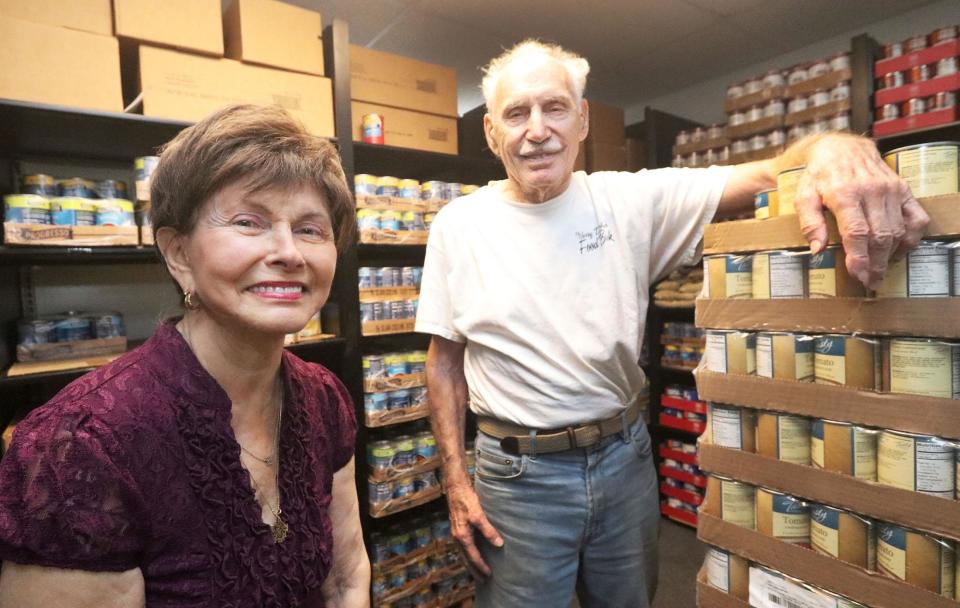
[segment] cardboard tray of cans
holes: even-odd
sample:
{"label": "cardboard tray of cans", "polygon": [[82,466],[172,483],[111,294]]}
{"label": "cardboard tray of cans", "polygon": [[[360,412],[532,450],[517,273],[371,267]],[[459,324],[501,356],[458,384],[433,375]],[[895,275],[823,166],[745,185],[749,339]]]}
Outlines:
{"label": "cardboard tray of cans", "polygon": [[960,90],[960,73],[956,73],[933,78],[920,82],[912,83],[897,87],[879,89],[874,93],[875,107],[879,108],[886,104],[900,103],[913,98],[932,96],[941,91],[953,91]]}
{"label": "cardboard tray of cans", "polygon": [[881,137],[911,131],[930,128],[952,123],[960,120],[960,106],[951,107],[899,118],[874,122],[872,129],[874,137]]}
{"label": "cardboard tray of cans", "polygon": [[385,196],[356,195],[356,209],[363,209],[365,208],[370,209],[386,211],[411,211],[428,213],[429,212],[436,212],[450,201],[438,199],[421,200],[417,199]]}
{"label": "cardboard tray of cans", "polygon": [[409,476],[424,473],[438,469],[441,463],[439,456],[434,456],[414,465],[400,468],[393,468],[387,472],[373,472],[368,475],[368,480],[372,482],[379,483],[389,481],[394,481]]}
{"label": "cardboard tray of cans", "polygon": [[[406,598],[428,587],[437,582],[454,577],[466,571],[466,567],[461,564],[457,564],[431,572],[426,576],[421,577],[407,583],[404,587],[380,597],[376,598],[377,605],[391,605],[399,600]],[[432,607],[437,604],[427,604]]]}
{"label": "cardboard tray of cans", "polygon": [[404,567],[414,563],[422,558],[434,555],[441,555],[452,551],[457,550],[457,542],[451,538],[432,541],[429,545],[419,548],[404,555],[399,555],[387,560],[380,562],[371,564],[372,574],[377,575],[399,567]]}
{"label": "cardboard tray of cans", "polygon": [[369,510],[371,517],[380,518],[388,516],[429,502],[439,497],[442,493],[442,488],[438,485],[408,495],[401,498],[394,498],[381,504],[375,505],[369,505]]}
{"label": "cardboard tray of cans", "polygon": [[[733,99],[728,98],[725,100],[724,107],[725,112],[729,114],[738,110],[747,109],[752,106],[765,103],[773,99],[779,99],[785,97],[785,87],[778,86],[764,89],[756,93],[749,94]],[[728,137],[735,137],[728,132]]]}
{"label": "cardboard tray of cans", "polygon": [[884,393],[818,383],[773,379],[752,375],[722,374],[699,369],[696,373],[699,396],[706,401],[735,404],[757,409],[778,411],[795,414],[954,439],[960,439],[960,400],[908,394]]}
{"label": "cardboard tray of cans", "polygon": [[709,500],[702,504],[699,511],[698,538],[704,542],[721,548],[832,592],[843,595],[873,608],[902,608],[906,606],[929,608],[958,608],[955,601],[901,581],[868,571],[842,561],[725,521],[719,518]]}
{"label": "cardboard tray of cans", "polygon": [[17,361],[22,362],[59,361],[59,360],[82,359],[122,353],[127,350],[127,339],[124,335],[120,337],[95,339],[41,344],[18,344],[16,351]]}
{"label": "cardboard tray of cans", "polygon": [[949,41],[939,43],[920,50],[908,53],[895,57],[875,61],[874,76],[881,79],[886,73],[904,71],[916,66],[934,63],[945,58],[960,56],[960,38]]}
{"label": "cardboard tray of cans", "polygon": [[425,386],[426,380],[425,373],[415,373],[413,374],[403,374],[379,378],[370,378],[364,380],[364,393],[370,393],[415,388]]}
{"label": "cardboard tray of cans", "polygon": [[742,139],[757,134],[766,133],[782,127],[784,124],[784,115],[781,114],[762,118],[758,120],[747,122],[736,126],[730,125],[727,126],[727,134],[730,139]]}
{"label": "cardboard tray of cans", "polygon": [[719,329],[735,329],[753,331],[783,331],[813,333],[865,334],[887,336],[918,336],[934,338],[960,338],[960,324],[945,322],[945,319],[960,319],[960,297],[923,298],[835,298],[760,299],[698,299],[694,321],[699,327]]}
{"label": "cardboard tray of cans", "polygon": [[[751,219],[716,223],[706,225],[704,233],[704,255],[710,255],[726,253],[746,253],[760,251],[783,249],[804,249],[810,247],[801,232],[798,217],[794,214],[760,220]],[[919,199],[920,203],[931,218],[927,233],[928,238],[960,236],[960,193]],[[841,245],[835,219],[827,213],[827,222],[829,234],[828,245]]]}
{"label": "cardboard tray of cans", "polygon": [[402,333],[409,333],[414,331],[415,323],[415,319],[392,319],[390,320],[369,321],[362,323],[362,335],[367,336],[388,335]]}
{"label": "cardboard tray of cans", "polygon": [[821,106],[810,108],[799,112],[789,113],[785,115],[785,125],[788,126],[812,122],[818,120],[827,119],[837,114],[850,111],[851,105],[849,98],[840,100],[833,101]]}
{"label": "cardboard tray of cans", "polygon": [[[436,608],[447,608],[457,605],[471,598],[477,593],[474,585],[470,584],[468,586],[458,589],[447,595],[439,597],[437,600]],[[462,604],[462,608],[467,608],[467,604]],[[469,605],[472,607],[472,603]]]}
{"label": "cardboard tray of cans", "polygon": [[699,571],[697,578],[697,608],[750,608],[748,603],[738,598],[712,586],[707,581],[706,563]]}
{"label": "cardboard tray of cans", "polygon": [[429,231],[412,231],[381,229],[365,229],[360,231],[360,243],[367,244],[413,245],[424,245],[427,243]]}
{"label": "cardboard tray of cans", "polygon": [[769,146],[759,150],[753,150],[743,153],[731,153],[729,159],[726,164],[739,164],[743,163],[769,159],[773,158],[784,150],[784,146]]}
{"label": "cardboard tray of cans", "polygon": [[5,245],[82,247],[140,245],[139,227],[135,226],[75,226],[24,224],[4,222],[4,241]]}
{"label": "cardboard tray of cans", "polygon": [[820,89],[830,89],[843,82],[852,80],[852,70],[846,67],[845,69],[828,72],[820,76],[791,85],[787,86],[784,92],[784,97],[794,97],[811,93]]}
{"label": "cardboard tray of cans", "polygon": [[365,419],[365,425],[369,428],[374,428],[393,425],[425,418],[429,416],[429,412],[428,407],[424,404],[406,408],[401,408],[377,412],[366,412]]}
{"label": "cardboard tray of cans", "polygon": [[879,520],[925,531],[954,539],[960,539],[960,502],[953,500],[879,484],[839,473],[775,459],[759,454],[716,446],[701,438],[699,445],[702,469],[757,486],[782,492],[805,500],[841,508]]}
{"label": "cardboard tray of cans", "polygon": [[673,156],[680,155],[685,156],[697,152],[702,152],[713,149],[718,149],[726,147],[730,145],[731,141],[728,137],[720,137],[722,138],[707,139],[696,142],[692,142],[682,145],[673,145]]}
{"label": "cardboard tray of cans", "polygon": [[415,298],[419,295],[416,286],[399,286],[397,287],[384,287],[362,288],[359,291],[359,297],[361,302],[386,301],[400,298],[405,299]]}
{"label": "cardboard tray of cans", "polygon": [[153,231],[151,226],[139,226],[140,234],[140,243],[143,245],[147,245],[151,246],[155,244],[155,240]]}

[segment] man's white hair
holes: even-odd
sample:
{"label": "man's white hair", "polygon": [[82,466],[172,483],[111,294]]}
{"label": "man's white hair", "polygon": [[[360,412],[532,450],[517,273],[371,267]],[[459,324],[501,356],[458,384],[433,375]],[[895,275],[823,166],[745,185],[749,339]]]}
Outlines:
{"label": "man's white hair", "polygon": [[582,100],[590,67],[586,59],[555,44],[550,44],[534,39],[527,39],[506,50],[499,56],[493,59],[483,70],[482,90],[488,110],[492,108],[500,78],[507,67],[514,62],[545,58],[557,61],[566,71],[575,101],[578,103]]}

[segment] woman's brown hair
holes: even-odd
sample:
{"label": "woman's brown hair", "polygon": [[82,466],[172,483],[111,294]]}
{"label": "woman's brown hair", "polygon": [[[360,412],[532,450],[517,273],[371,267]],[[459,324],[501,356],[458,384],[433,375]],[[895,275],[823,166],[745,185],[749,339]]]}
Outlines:
{"label": "woman's brown hair", "polygon": [[336,147],[324,138],[310,134],[299,122],[278,106],[234,105],[220,110],[181,132],[162,149],[159,163],[152,177],[150,217],[154,230],[169,226],[181,234],[189,234],[195,226],[202,205],[224,187],[241,180],[253,191],[296,186],[313,186],[322,194],[327,203],[338,253],[342,252],[355,237],[354,207]]}

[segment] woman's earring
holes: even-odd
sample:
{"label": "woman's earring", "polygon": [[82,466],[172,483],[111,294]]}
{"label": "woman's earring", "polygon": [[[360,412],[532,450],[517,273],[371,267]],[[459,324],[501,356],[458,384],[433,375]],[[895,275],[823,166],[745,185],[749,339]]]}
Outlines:
{"label": "woman's earring", "polygon": [[196,310],[200,307],[199,303],[195,299],[195,292],[191,291],[185,292],[183,302],[186,309],[191,310]]}

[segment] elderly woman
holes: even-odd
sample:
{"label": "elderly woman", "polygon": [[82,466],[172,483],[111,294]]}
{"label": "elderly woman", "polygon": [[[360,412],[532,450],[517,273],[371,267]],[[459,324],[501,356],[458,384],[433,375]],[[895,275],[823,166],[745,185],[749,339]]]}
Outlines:
{"label": "elderly woman", "polygon": [[335,148],[326,140],[310,135],[281,109],[237,105],[223,110],[180,133],[164,150],[151,189],[153,227],[164,262],[183,295],[184,315],[162,324],[144,345],[73,383],[18,425],[11,450],[0,465],[0,606],[230,606],[235,607],[368,606],[369,570],[360,529],[353,459],[356,425],[351,399],[342,384],[324,367],[304,362],[283,349],[284,335],[301,329],[328,298],[340,247],[352,237],[352,203]]}

